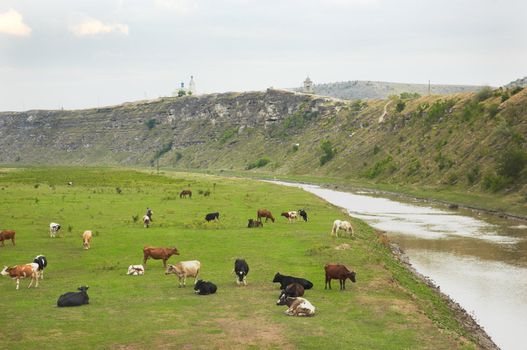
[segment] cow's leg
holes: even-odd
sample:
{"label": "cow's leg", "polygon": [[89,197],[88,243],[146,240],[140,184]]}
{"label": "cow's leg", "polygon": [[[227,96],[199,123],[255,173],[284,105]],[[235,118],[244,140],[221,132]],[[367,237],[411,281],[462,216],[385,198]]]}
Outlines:
{"label": "cow's leg", "polygon": [[36,283],[35,287],[37,288],[38,286],[38,279],[39,275],[38,272],[35,272],[32,276],[32,280],[34,279]]}
{"label": "cow's leg", "polygon": [[42,281],[43,279],[43,274],[44,270],[43,268],[40,272],[40,277]]}
{"label": "cow's leg", "polygon": [[343,279],[342,282],[342,289],[345,290],[345,287],[346,279]]}
{"label": "cow's leg", "polygon": [[183,287],[182,286],[182,276],[178,276],[179,288]]}
{"label": "cow's leg", "polygon": [[166,267],[166,260],[168,259],[163,259],[163,265],[165,269]]}
{"label": "cow's leg", "polygon": [[12,243],[14,247],[15,245],[15,238],[13,235],[12,239]]}
{"label": "cow's leg", "polygon": [[2,243],[3,248],[5,245],[4,240],[1,241]]}
{"label": "cow's leg", "polygon": [[20,280],[19,278],[16,278],[16,290],[19,290],[19,286]]}
{"label": "cow's leg", "polygon": [[243,280],[243,284],[246,286],[247,285],[246,276],[247,275],[244,275]]}
{"label": "cow's leg", "polygon": [[186,274],[184,274],[183,279],[183,286],[186,287],[186,276],[187,278]]}
{"label": "cow's leg", "polygon": [[144,255],[144,259],[143,263],[146,267],[146,264],[148,257],[147,255]]}

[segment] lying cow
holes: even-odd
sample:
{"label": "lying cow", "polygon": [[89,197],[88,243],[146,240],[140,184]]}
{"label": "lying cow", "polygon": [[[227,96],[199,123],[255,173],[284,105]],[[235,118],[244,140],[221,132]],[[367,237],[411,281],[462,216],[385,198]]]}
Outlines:
{"label": "lying cow", "polygon": [[144,270],[145,272],[143,265],[130,265],[127,272],[127,275],[131,275],[135,276],[140,275],[144,275]]}
{"label": "lying cow", "polygon": [[219,212],[213,212],[215,213],[210,213],[205,216],[205,220],[208,222],[215,220],[219,220]]}
{"label": "lying cow", "polygon": [[280,289],[284,289],[289,285],[293,283],[297,283],[301,285],[306,289],[310,289],[313,287],[313,283],[305,279],[291,276],[289,276],[281,275],[279,272],[274,276],[273,283],[280,283]]}
{"label": "lying cow", "polygon": [[195,285],[194,288],[196,294],[203,295],[207,295],[216,293],[217,289],[217,286],[211,282],[200,280],[198,280]]}
{"label": "lying cow", "polygon": [[46,257],[42,255],[39,255],[34,258],[33,263],[35,263],[38,265],[38,269],[37,270],[41,279],[43,279],[43,274],[44,270],[47,266],[47,261]]}
{"label": "lying cow", "polygon": [[92,237],[92,231],[88,230],[84,231],[82,236],[83,240],[83,248],[85,249],[89,249]]}
{"label": "lying cow", "polygon": [[237,277],[236,281],[237,285],[239,285],[243,283],[243,285],[247,285],[246,277],[249,272],[249,267],[247,263],[244,259],[236,259],[234,264],[234,268],[233,272],[235,273]]}
{"label": "lying cow", "polygon": [[308,221],[308,217],[307,213],[304,209],[300,209],[299,208],[298,213],[303,219],[303,220],[307,222]]}
{"label": "lying cow", "polygon": [[174,265],[169,264],[166,270],[165,274],[176,274],[179,279],[179,287],[186,286],[186,277],[194,277],[194,285],[200,270],[201,264],[199,261],[195,260],[192,261],[181,261]]}
{"label": "lying cow", "polygon": [[50,237],[54,238],[61,227],[60,224],[52,222],[52,223],[49,224],[50,232]]}
{"label": "lying cow", "polygon": [[331,289],[331,279],[339,279],[340,286],[340,290],[345,290],[345,281],[349,278],[354,284],[356,281],[356,275],[355,271],[350,271],[345,265],[337,264],[326,264],[324,268],[325,270],[325,290],[329,285],[329,289]]}
{"label": "lying cow", "polygon": [[294,220],[296,221],[298,219],[298,215],[296,211],[290,211],[286,212],[282,212],[281,215],[282,216],[286,218],[290,222],[292,222]]}
{"label": "lying cow", "polygon": [[304,295],[305,290],[303,286],[297,283],[292,283],[282,290],[278,300],[276,304],[279,305],[284,305],[281,303],[283,299],[289,297],[300,297]]}
{"label": "lying cow", "polygon": [[5,240],[11,240],[14,247],[15,243],[15,236],[16,232],[12,230],[4,230],[0,232],[0,241],[2,244],[2,246],[5,246]]}
{"label": "lying cow", "polygon": [[263,227],[263,223],[259,221],[251,219],[248,219],[248,228]]}
{"label": "lying cow", "polygon": [[0,273],[0,275],[4,276],[8,276],[12,278],[12,279],[16,279],[16,290],[19,290],[20,279],[30,277],[31,281],[28,287],[29,289],[35,280],[36,284],[35,287],[38,287],[38,270],[39,266],[35,263],[29,263],[31,264],[17,265],[10,267],[4,266],[3,270]]}
{"label": "lying cow", "polygon": [[280,305],[287,305],[289,308],[285,312],[285,314],[290,316],[309,317],[315,315],[315,308],[307,299],[300,297],[293,298],[291,297],[285,297],[280,300]]}
{"label": "lying cow", "polygon": [[163,261],[163,265],[166,269],[166,261],[173,255],[179,255],[177,248],[162,248],[150,247],[146,246],[143,248],[144,260],[143,264],[146,265],[147,259],[150,258],[158,260],[158,259],[162,259]]}
{"label": "lying cow", "polygon": [[79,292],[68,292],[62,295],[58,298],[57,305],[59,307],[63,307],[80,306],[85,304],[89,304],[89,297],[87,294],[88,286],[82,286],[78,288]]}

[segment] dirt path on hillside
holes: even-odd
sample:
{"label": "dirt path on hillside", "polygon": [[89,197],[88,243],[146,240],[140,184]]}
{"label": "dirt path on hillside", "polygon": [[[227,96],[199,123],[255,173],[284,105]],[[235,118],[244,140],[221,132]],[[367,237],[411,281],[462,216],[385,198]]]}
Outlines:
{"label": "dirt path on hillside", "polygon": [[387,114],[387,109],[388,105],[393,101],[391,100],[389,101],[385,104],[383,114],[379,117],[378,122],[381,123],[383,122],[385,117]]}

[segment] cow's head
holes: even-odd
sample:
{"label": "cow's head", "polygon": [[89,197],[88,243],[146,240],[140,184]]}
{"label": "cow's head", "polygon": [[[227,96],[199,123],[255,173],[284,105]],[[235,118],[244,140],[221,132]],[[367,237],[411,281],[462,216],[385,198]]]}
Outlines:
{"label": "cow's head", "polygon": [[282,276],[279,272],[277,272],[274,277],[273,282],[273,283],[280,282],[280,280]]}
{"label": "cow's head", "polygon": [[277,307],[279,305],[285,305],[285,302],[287,298],[287,294],[284,288],[283,290],[282,288],[281,293],[279,296],[279,298],[276,303]]}
{"label": "cow's head", "polygon": [[356,275],[355,271],[352,271],[348,273],[347,276],[354,284],[356,281]]}
{"label": "cow's head", "polygon": [[177,271],[175,266],[171,264],[169,264],[168,263],[167,268],[165,272],[166,275],[171,274],[176,274]]}
{"label": "cow's head", "polygon": [[78,290],[82,292],[88,292],[86,291],[90,288],[87,286],[82,286],[78,287]]}
{"label": "cow's head", "polygon": [[176,247],[175,247],[173,248],[172,248],[170,253],[174,255],[180,255],[180,254]]}
{"label": "cow's head", "polygon": [[10,268],[6,266],[4,266],[4,267],[0,273],[0,275],[5,276],[9,274],[9,272]]}

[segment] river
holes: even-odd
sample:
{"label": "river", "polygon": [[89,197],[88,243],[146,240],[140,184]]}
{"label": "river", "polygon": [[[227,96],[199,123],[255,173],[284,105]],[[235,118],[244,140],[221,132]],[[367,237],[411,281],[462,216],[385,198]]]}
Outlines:
{"label": "river", "polygon": [[522,334],[527,328],[527,223],[461,209],[457,210],[450,210],[443,206],[398,198],[390,198],[386,195],[379,196],[372,192],[343,192],[306,184],[297,184],[272,181],[279,184],[299,187],[318,196],[335,205],[346,209],[351,216],[362,219],[375,228],[386,232],[390,240],[400,245],[416,270],[432,279],[441,290],[465,308],[487,332],[498,346],[505,350],[525,350],[527,346]]}

